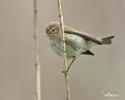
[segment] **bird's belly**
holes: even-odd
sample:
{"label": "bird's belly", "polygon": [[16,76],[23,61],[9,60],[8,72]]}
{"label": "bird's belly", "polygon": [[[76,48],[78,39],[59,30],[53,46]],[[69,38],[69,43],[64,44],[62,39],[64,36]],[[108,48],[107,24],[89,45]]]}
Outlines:
{"label": "bird's belly", "polygon": [[[68,59],[73,58],[75,56],[77,56],[81,54],[82,51],[83,53],[83,48],[74,49],[74,48],[67,44],[66,45],[66,54]],[[61,41],[59,42],[60,41],[56,42],[57,41],[51,41],[50,44],[53,51],[60,56],[62,56],[62,50],[61,45]]]}
{"label": "bird's belly", "polygon": [[[66,52],[67,58],[70,58],[68,59],[72,58],[76,55],[77,51],[76,51],[70,47],[71,46],[66,45]],[[51,47],[54,52],[60,56],[62,56],[62,50],[61,46],[57,46],[52,44]]]}
{"label": "bird's belly", "polygon": [[[90,49],[92,45],[91,46],[91,41],[90,43],[82,38],[82,37],[75,35],[70,34],[66,34],[66,40],[67,38],[66,46],[66,50],[67,58],[70,58],[68,59],[75,57],[73,56],[77,56],[84,52],[85,52]],[[52,40],[50,40],[50,43],[51,47],[55,53],[59,55],[60,56],[62,56],[62,52],[61,41],[61,37],[56,37]]]}

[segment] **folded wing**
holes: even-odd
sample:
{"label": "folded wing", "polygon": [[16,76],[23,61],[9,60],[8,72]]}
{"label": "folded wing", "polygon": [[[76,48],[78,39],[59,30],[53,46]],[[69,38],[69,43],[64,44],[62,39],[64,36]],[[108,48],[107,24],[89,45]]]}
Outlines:
{"label": "folded wing", "polygon": [[74,34],[82,37],[83,39],[95,42],[97,44],[102,45],[103,43],[101,41],[94,37],[87,34],[85,34],[81,32],[74,31],[73,29],[66,27],[64,27],[64,32],[68,34]]}

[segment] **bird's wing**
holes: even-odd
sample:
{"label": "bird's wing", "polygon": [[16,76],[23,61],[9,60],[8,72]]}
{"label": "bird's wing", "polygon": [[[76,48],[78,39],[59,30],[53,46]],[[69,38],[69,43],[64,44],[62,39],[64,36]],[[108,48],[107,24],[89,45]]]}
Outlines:
{"label": "bird's wing", "polygon": [[75,31],[72,29],[68,27],[64,27],[64,32],[68,34],[74,34],[82,37],[83,39],[88,40],[95,42],[95,43],[100,45],[103,44],[101,41],[94,37],[84,33]]}

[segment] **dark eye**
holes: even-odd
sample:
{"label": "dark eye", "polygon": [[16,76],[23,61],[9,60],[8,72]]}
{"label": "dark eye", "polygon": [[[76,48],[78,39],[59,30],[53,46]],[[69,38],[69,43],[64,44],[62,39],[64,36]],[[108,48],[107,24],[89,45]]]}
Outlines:
{"label": "dark eye", "polygon": [[52,32],[56,31],[54,30],[53,28]]}

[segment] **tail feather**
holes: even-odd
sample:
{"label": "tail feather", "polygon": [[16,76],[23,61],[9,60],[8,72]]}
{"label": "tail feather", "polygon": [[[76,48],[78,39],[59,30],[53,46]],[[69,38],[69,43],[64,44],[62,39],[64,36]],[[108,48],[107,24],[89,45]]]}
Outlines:
{"label": "tail feather", "polygon": [[101,40],[103,44],[107,44],[108,45],[112,43],[112,39],[116,36],[112,35],[114,36],[104,37],[106,38],[101,38]]}

